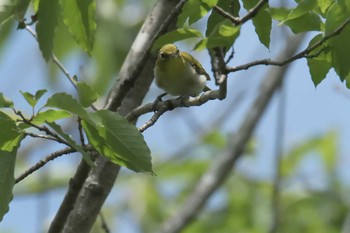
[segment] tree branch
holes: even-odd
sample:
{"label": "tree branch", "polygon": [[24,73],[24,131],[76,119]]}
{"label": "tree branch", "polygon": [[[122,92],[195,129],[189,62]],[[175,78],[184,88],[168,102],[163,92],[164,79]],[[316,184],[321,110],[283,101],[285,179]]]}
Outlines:
{"label": "tree branch", "polygon": [[[201,178],[185,202],[173,216],[162,224],[159,232],[164,233],[175,233],[179,232],[187,226],[191,222],[204,206],[208,199],[219,187],[229,175],[237,160],[241,157],[247,143],[258,121],[262,115],[270,100],[274,92],[279,86],[288,67],[286,66],[277,69],[271,69],[266,78],[262,83],[259,89],[261,90],[247,114],[237,132],[222,155],[213,163],[211,167]],[[296,50],[301,42],[301,38],[300,38],[287,41],[287,45],[280,57],[283,61],[283,56],[291,56]]]}
{"label": "tree branch", "polygon": [[[326,35],[319,41],[313,45],[307,48],[300,52],[295,55],[281,61],[277,60],[273,60],[269,59],[270,58],[255,61],[242,65],[234,67],[227,67],[227,71],[230,72],[234,72],[242,70],[246,70],[254,66],[261,65],[283,66],[292,62],[298,59],[304,58],[310,56],[314,56],[309,54],[322,45],[327,41],[332,38],[340,34],[350,22],[350,18],[349,18],[343,22],[340,26],[331,33],[327,35]],[[320,53],[315,53],[318,54]]]}
{"label": "tree branch", "polygon": [[[107,98],[105,108],[116,111],[118,108],[121,115],[125,115],[141,103],[153,79],[153,69],[156,56],[150,53],[149,49],[151,45],[150,41],[153,40],[156,33],[162,33],[169,28],[176,18],[186,0],[158,0],[146,19],[131,48],[130,52],[126,58],[120,72],[118,81],[115,85]],[[78,182],[75,188],[70,185],[60,209],[57,213],[53,222],[50,227],[49,233],[68,232],[89,232],[98,215],[105,200],[112,188],[121,167],[111,162],[103,156],[99,156],[96,160],[96,169],[90,171],[88,175],[77,171],[73,178]],[[79,166],[85,164],[83,160]],[[87,214],[81,215],[82,212]],[[162,27],[162,31],[158,30]],[[92,201],[95,204],[91,205]]]}
{"label": "tree branch", "polygon": [[268,0],[260,0],[253,8],[249,10],[247,14],[243,17],[242,18],[236,17],[235,17],[218,6],[214,6],[213,9],[222,16],[228,19],[235,25],[239,25],[243,24],[247,21],[253,18],[266,3],[268,3]]}
{"label": "tree branch", "polygon": [[61,150],[56,151],[42,159],[33,166],[28,169],[18,177],[14,180],[16,184],[34,172],[38,170],[49,162],[57,158],[66,154],[68,154],[76,152],[76,150],[72,148],[68,147]]}
{"label": "tree branch", "polygon": [[[75,81],[70,75],[68,71],[64,66],[52,52],[51,56],[52,60],[63,73],[66,77],[77,90],[77,86]],[[36,33],[28,26],[26,26],[25,29],[34,37],[37,42],[38,40]]]}

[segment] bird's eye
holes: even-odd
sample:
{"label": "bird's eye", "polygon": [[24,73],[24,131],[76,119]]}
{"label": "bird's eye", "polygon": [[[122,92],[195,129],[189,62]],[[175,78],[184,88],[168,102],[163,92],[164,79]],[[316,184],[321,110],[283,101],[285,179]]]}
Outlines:
{"label": "bird's eye", "polygon": [[179,49],[177,49],[176,52],[176,54],[179,54]]}
{"label": "bird's eye", "polygon": [[166,54],[162,52],[161,52],[159,56],[161,57],[159,58],[163,60],[166,59],[168,56],[168,54]]}

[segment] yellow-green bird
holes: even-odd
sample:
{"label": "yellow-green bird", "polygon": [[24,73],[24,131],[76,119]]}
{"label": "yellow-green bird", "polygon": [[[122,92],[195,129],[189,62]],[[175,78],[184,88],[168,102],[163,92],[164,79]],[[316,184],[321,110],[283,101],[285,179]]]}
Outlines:
{"label": "yellow-green bird", "polygon": [[160,88],[164,90],[169,94],[175,96],[190,96],[194,97],[199,95],[202,91],[210,90],[206,85],[206,81],[211,79],[208,74],[199,62],[193,56],[188,53],[180,51],[174,44],[165,44],[159,51],[159,52],[154,71],[155,79],[156,83]]}

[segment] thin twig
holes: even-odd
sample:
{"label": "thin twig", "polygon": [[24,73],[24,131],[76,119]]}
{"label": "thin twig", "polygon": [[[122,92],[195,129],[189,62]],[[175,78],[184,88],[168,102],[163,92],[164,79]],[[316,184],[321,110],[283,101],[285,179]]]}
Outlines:
{"label": "thin twig", "polygon": [[29,132],[24,131],[23,134],[27,136],[29,136],[35,138],[39,138],[43,139],[50,140],[61,143],[54,137],[45,135],[36,134]]}
{"label": "thin twig", "polygon": [[85,146],[85,140],[84,136],[83,131],[81,120],[82,120],[79,116],[78,119],[78,128],[80,140],[82,146]]}
{"label": "thin twig", "polygon": [[72,148],[68,147],[61,150],[59,150],[47,156],[35,164],[35,165],[31,167],[14,180],[16,184],[28,176],[42,167],[48,163],[48,162],[53,160],[57,158],[66,154],[68,154],[76,152],[76,150]]}
{"label": "thin twig", "polygon": [[[68,71],[58,59],[52,52],[51,57],[53,61],[64,74],[74,87],[77,89],[77,86],[75,81],[70,75]],[[25,29],[38,41],[38,38],[35,32],[28,26],[27,25]]]}
{"label": "thin twig", "polygon": [[[18,111],[13,108],[12,109],[16,115],[20,117],[22,119],[18,120],[18,121],[22,122],[45,133],[49,136],[56,139],[51,139],[49,140],[54,140],[60,143],[64,144],[69,147],[70,147],[69,143],[68,143],[64,140],[58,135],[50,130],[50,129],[45,126],[40,126],[32,123],[31,120],[32,119],[26,119],[24,115],[20,112],[22,111]],[[31,136],[33,135],[28,135]]]}
{"label": "thin twig", "polygon": [[100,212],[99,217],[100,215],[101,222],[101,226],[105,233],[110,233],[110,230],[107,224],[107,222],[105,218],[104,217],[102,212]]}
{"label": "thin twig", "polygon": [[228,19],[235,25],[239,25],[243,24],[247,21],[254,17],[265,4],[268,3],[268,0],[260,0],[253,8],[249,10],[247,14],[243,17],[242,18],[236,17],[235,17],[223,9],[218,6],[214,6],[213,9],[218,13],[224,17]]}
{"label": "thin twig", "polygon": [[311,55],[309,54],[313,51],[322,45],[328,40],[340,34],[350,22],[350,18],[349,18],[343,22],[338,28],[331,33],[327,35],[326,35],[319,41],[313,45],[307,48],[293,56],[282,61],[270,60],[272,59],[268,58],[251,62],[246,64],[234,67],[227,67],[227,71],[230,72],[234,72],[242,70],[246,70],[254,66],[261,65],[283,66],[292,62],[298,59],[304,58],[309,56],[313,57],[320,53],[318,53]]}

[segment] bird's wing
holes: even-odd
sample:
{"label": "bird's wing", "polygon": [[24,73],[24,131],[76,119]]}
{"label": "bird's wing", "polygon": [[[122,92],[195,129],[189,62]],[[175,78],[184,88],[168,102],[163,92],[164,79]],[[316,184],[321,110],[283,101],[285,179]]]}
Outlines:
{"label": "bird's wing", "polygon": [[180,54],[185,60],[191,64],[198,74],[205,75],[208,81],[209,79],[210,81],[210,77],[209,75],[205,70],[198,60],[197,60],[190,54],[186,52],[180,52]]}

